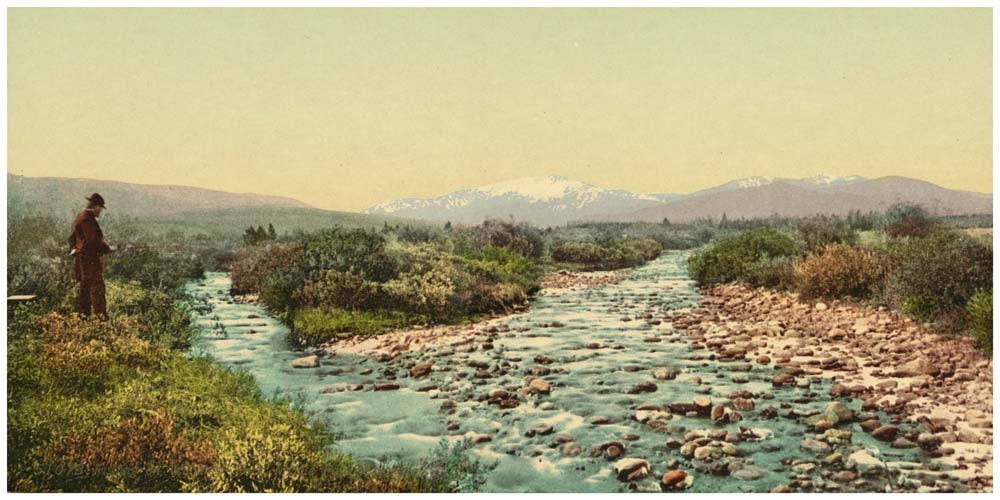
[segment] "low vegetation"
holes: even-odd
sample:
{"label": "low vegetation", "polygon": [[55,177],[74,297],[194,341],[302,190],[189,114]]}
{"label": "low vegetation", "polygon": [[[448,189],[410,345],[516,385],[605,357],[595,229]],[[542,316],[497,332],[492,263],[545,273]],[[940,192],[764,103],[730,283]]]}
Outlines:
{"label": "low vegetation", "polygon": [[186,351],[197,334],[189,310],[206,306],[179,294],[179,284],[229,260],[232,241],[200,246],[205,240],[159,235],[143,236],[119,224],[115,242],[123,245],[144,240],[163,243],[106,257],[108,321],[84,318],[71,313],[73,293],[61,224],[51,218],[35,216],[14,203],[8,213],[8,285],[11,293],[37,295],[35,300],[8,307],[7,364],[7,491],[26,492],[291,492],[295,491],[442,492],[473,490],[482,483],[483,465],[468,459],[461,446],[442,447],[439,453],[423,462],[394,467],[363,465],[342,454],[330,451],[333,441],[326,429],[315,426],[286,402],[264,396],[248,374],[224,368],[207,358],[190,358]]}
{"label": "low vegetation", "polygon": [[992,347],[992,322],[983,319],[992,315],[992,248],[989,240],[968,236],[968,218],[933,219],[918,207],[899,205],[874,220],[868,217],[842,219],[821,217],[800,221],[796,226],[778,221],[770,227],[758,227],[719,236],[689,259],[691,276],[701,285],[707,286],[736,281],[751,286],[769,286],[797,292],[805,299],[834,299],[857,300],[896,308],[916,321],[928,323],[942,333],[967,333],[975,337],[986,352]]}

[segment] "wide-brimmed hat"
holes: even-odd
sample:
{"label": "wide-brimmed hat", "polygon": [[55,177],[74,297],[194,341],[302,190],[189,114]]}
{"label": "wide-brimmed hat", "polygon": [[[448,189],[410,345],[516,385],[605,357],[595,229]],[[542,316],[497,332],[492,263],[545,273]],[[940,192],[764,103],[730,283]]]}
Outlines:
{"label": "wide-brimmed hat", "polygon": [[100,207],[105,208],[105,201],[101,195],[95,192],[91,196],[86,198],[89,202]]}

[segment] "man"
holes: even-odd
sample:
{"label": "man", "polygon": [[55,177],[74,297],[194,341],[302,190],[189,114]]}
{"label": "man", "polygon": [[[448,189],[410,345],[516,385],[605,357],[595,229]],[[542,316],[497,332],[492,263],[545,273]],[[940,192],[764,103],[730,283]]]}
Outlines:
{"label": "man", "polygon": [[70,254],[74,257],[73,278],[79,282],[79,292],[76,303],[76,312],[82,315],[95,314],[106,319],[105,290],[102,255],[116,250],[105,241],[97,219],[105,208],[105,201],[97,192],[88,197],[88,207],[79,213],[72,225],[72,233],[69,240],[72,247]]}

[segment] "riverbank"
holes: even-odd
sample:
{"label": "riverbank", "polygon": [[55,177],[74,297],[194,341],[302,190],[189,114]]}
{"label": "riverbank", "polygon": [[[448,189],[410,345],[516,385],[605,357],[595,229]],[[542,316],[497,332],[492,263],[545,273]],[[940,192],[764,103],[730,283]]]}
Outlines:
{"label": "riverbank", "polygon": [[[971,339],[942,337],[892,311],[848,304],[799,301],[795,295],[734,285],[724,285],[702,291],[698,309],[676,313],[669,318],[674,327],[685,331],[694,348],[701,346],[713,350],[718,360],[772,365],[781,372],[771,381],[774,386],[793,385],[808,386],[810,376],[833,380],[828,396],[832,400],[860,398],[862,411],[881,411],[891,415],[888,421],[861,422],[861,427],[894,448],[922,448],[926,454],[954,467],[949,474],[964,481],[972,491],[992,491],[992,386],[993,362],[980,353]],[[908,433],[896,432],[896,426],[904,421],[916,428]]]}
{"label": "riverbank", "polygon": [[[482,343],[486,343],[497,334],[509,331],[508,322],[515,317],[524,313],[524,311],[514,311],[508,314],[493,317],[463,325],[448,325],[403,329],[374,336],[352,336],[335,339],[320,347],[324,354],[362,354],[387,359],[404,352],[448,345],[460,348],[475,342],[478,336]],[[624,279],[631,268],[611,271],[572,272],[564,270],[549,273],[542,281],[538,296],[555,297],[578,291],[617,283]]]}

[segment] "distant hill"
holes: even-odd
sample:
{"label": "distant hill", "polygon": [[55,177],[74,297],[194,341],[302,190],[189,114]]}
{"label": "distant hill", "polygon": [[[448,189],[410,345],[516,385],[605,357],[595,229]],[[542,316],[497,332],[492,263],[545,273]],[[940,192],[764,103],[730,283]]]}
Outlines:
{"label": "distant hill", "polygon": [[[289,234],[298,231],[309,232],[338,225],[349,228],[382,228],[385,224],[394,225],[425,225],[430,223],[419,220],[308,208],[272,206],[255,206],[175,213],[141,218],[142,226],[157,233],[177,232],[186,235],[215,235],[221,237],[232,237],[241,235],[247,227],[266,226],[273,224],[279,234]],[[109,225],[117,222],[121,218],[108,220]]]}
{"label": "distant hill", "polygon": [[52,177],[29,177],[7,174],[8,201],[15,199],[55,216],[65,217],[74,215],[85,206],[84,198],[97,191],[106,199],[108,214],[139,217],[158,216],[185,212],[215,210],[242,207],[259,207],[263,206],[280,207],[314,208],[307,204],[291,198],[254,194],[232,193],[186,186],[148,185],[102,180]]}
{"label": "distant hill", "polygon": [[390,216],[380,216],[318,209],[295,199],[255,194],[240,194],[183,186],[164,186],[135,184],[113,181],[48,177],[36,178],[8,174],[8,204],[15,203],[32,212],[50,215],[69,222],[84,206],[85,196],[98,191],[106,200],[109,209],[102,215],[101,222],[109,234],[126,226],[137,225],[156,234],[175,232],[188,236],[203,235],[226,238],[239,237],[247,227],[274,225],[279,234],[310,231],[339,225],[345,227],[378,228],[384,225],[424,225],[423,221]]}
{"label": "distant hill", "polygon": [[729,182],[724,189],[714,188],[657,206],[629,213],[600,215],[596,220],[658,222],[666,218],[674,222],[683,222],[702,217],[719,218],[724,214],[729,218],[748,218],[775,215],[795,217],[823,214],[830,215],[845,215],[852,210],[868,211],[882,211],[896,203],[909,203],[919,205],[935,215],[992,214],[992,195],[988,194],[946,189],[928,182],[899,176],[891,176],[871,180],[855,178],[844,182],[815,183],[791,182],[786,179],[773,179],[759,183],[746,183],[735,188]]}

